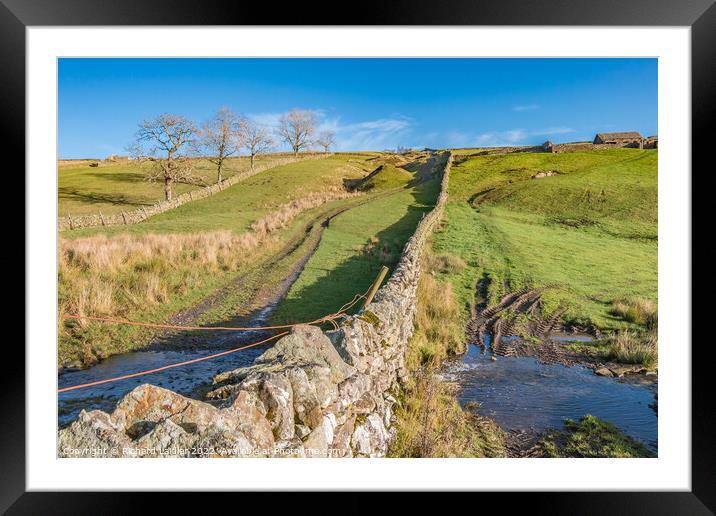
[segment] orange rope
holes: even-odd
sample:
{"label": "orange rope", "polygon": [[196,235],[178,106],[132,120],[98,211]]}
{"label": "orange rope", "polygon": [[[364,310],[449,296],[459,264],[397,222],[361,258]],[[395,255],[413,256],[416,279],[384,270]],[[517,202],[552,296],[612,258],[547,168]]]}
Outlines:
{"label": "orange rope", "polygon": [[78,389],[112,382],[144,375],[182,366],[207,360],[221,356],[230,354],[235,352],[266,343],[288,334],[288,332],[283,332],[263,340],[248,344],[240,347],[199,358],[172,364],[153,369],[125,375],[97,381],[72,386],[58,389],[58,393],[70,391]]}

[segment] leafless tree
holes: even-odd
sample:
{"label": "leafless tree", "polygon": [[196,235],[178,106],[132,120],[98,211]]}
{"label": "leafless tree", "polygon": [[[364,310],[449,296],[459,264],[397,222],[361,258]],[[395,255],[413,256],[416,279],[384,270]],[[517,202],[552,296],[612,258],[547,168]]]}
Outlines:
{"label": "leafless tree", "polygon": [[147,171],[147,181],[163,181],[166,200],[172,200],[172,186],[176,183],[195,183],[192,164],[189,155],[189,151],[196,142],[198,135],[198,131],[194,123],[184,117],[178,115],[165,113],[153,119],[146,120],[140,123],[135,142],[130,148],[134,157],[139,160],[151,162],[152,166]]}
{"label": "leafless tree", "polygon": [[222,107],[217,112],[209,121],[204,124],[201,131],[201,141],[202,147],[208,151],[208,160],[217,166],[217,182],[222,182],[222,172],[226,159],[239,152],[242,144],[241,140],[243,120],[227,107]]}
{"label": "leafless tree", "polygon": [[335,132],[330,130],[326,130],[321,132],[315,142],[322,147],[326,153],[330,150],[328,149],[335,144]]}
{"label": "leafless tree", "polygon": [[241,134],[242,145],[249,153],[251,161],[251,169],[254,170],[254,165],[255,157],[270,150],[274,143],[267,129],[253,121],[245,118],[242,123]]}
{"label": "leafless tree", "polygon": [[307,110],[293,109],[288,113],[281,116],[277,130],[278,136],[292,148],[295,156],[303,149],[309,146],[312,142],[312,138],[316,130],[318,123],[318,118],[314,111]]}

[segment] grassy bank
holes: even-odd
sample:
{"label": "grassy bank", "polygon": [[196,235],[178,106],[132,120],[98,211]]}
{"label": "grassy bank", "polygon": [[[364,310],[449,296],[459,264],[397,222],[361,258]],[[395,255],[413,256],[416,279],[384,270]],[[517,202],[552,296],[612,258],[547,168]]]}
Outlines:
{"label": "grassy bank", "polygon": [[[618,305],[625,299],[642,298],[656,304],[657,295],[657,150],[616,149],[603,151],[561,154],[539,153],[473,157],[456,162],[451,177],[445,227],[435,237],[435,252],[454,253],[467,265],[463,270],[439,273],[453,285],[465,320],[480,280],[487,285],[487,304],[496,304],[505,294],[525,288],[541,288],[546,317],[558,309],[565,311],[563,317],[568,324],[594,326],[604,331],[648,329],[645,323],[621,312]],[[547,177],[534,177],[541,173],[555,174]]]}
{"label": "grassy bank", "polygon": [[567,420],[563,431],[551,432],[541,440],[540,446],[548,457],[601,458],[605,457],[614,458],[627,458],[650,457],[655,456],[644,445],[624,434],[615,426],[592,415],[586,415],[578,421]]}
{"label": "grassy bank", "polygon": [[[238,275],[242,275],[241,284],[223,293],[217,307],[201,315],[201,323],[218,322],[233,314],[267,281],[275,280],[288,271],[305,250],[301,244],[308,227],[324,213],[359,202],[367,194],[352,194],[341,188],[345,177],[361,177],[372,165],[365,161],[334,157],[313,162],[296,163],[261,173],[210,198],[186,205],[136,225],[120,228],[97,228],[63,233],[60,239],[58,291],[60,313],[118,317],[147,322],[161,322],[178,312],[193,306],[219,287],[230,285]],[[147,343],[154,332],[130,326],[112,326],[101,323],[68,321],[59,326],[59,363],[77,361],[86,364],[113,354],[138,348]],[[272,263],[273,257],[283,249],[292,249],[293,241],[298,247],[278,263]]]}
{"label": "grassy bank", "polygon": [[[60,161],[58,168],[58,211],[60,216],[94,214],[101,212],[107,215],[151,205],[164,199],[164,192],[162,183],[146,181],[146,172],[149,165],[128,161],[112,162],[100,160],[80,160],[76,161]],[[203,185],[216,183],[216,166],[205,159],[195,159],[194,163],[197,185],[185,184],[177,184],[174,191],[176,195],[194,190]],[[225,178],[250,169],[249,158],[228,158],[225,171],[221,174]],[[278,160],[286,156],[278,154],[271,154],[258,157],[255,164],[264,165]],[[99,163],[95,168],[90,163]]]}

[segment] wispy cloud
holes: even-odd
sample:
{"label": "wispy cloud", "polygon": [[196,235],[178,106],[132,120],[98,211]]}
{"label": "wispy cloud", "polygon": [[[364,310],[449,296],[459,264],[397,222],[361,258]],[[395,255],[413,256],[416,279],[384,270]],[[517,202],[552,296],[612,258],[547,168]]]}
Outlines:
{"label": "wispy cloud", "polygon": [[512,110],[515,111],[519,112],[526,111],[532,111],[540,108],[538,107],[541,107],[537,104],[525,104],[523,105],[519,105],[513,106]]}
{"label": "wispy cloud", "polygon": [[482,133],[475,138],[475,145],[479,147],[490,147],[505,146],[522,145],[534,143],[534,137],[546,137],[554,135],[575,132],[574,129],[567,127],[550,127],[543,129],[530,131],[523,129],[513,129],[505,131]]}
{"label": "wispy cloud", "polygon": [[[348,151],[353,150],[382,150],[388,148],[394,148],[400,145],[409,145],[408,137],[414,123],[411,118],[399,115],[393,115],[388,117],[349,123],[343,122],[340,117],[327,117],[325,111],[318,109],[311,110],[318,116],[320,122],[318,131],[330,130],[335,132],[336,150]],[[267,127],[275,128],[283,112],[267,112],[246,115],[252,120]]]}

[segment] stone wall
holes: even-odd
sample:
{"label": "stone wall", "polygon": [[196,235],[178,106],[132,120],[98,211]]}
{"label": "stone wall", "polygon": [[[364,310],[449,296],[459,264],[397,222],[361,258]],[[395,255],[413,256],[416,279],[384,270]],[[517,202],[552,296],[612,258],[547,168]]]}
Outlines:
{"label": "stone wall", "polygon": [[372,303],[357,315],[345,317],[338,330],[324,332],[313,326],[298,326],[255,360],[253,365],[217,375],[204,401],[187,398],[168,390],[146,384],[136,388],[124,397],[111,414],[100,411],[81,412],[77,420],[59,433],[58,455],[64,457],[92,455],[126,457],[149,456],[233,456],[384,457],[393,433],[393,411],[400,382],[406,379],[405,358],[407,343],[413,332],[422,251],[445,206],[452,155],[447,154],[441,190],[434,209],[423,218],[405,247],[398,264],[388,280],[378,291]]}
{"label": "stone wall", "polygon": [[[570,142],[572,143],[554,144],[545,145],[545,152],[562,153],[599,150],[621,148],[641,148],[638,143],[610,144],[595,144],[591,142]],[[649,148],[654,148],[653,146]]]}
{"label": "stone wall", "polygon": [[150,217],[178,207],[193,201],[211,196],[247,178],[272,168],[308,159],[323,159],[331,154],[317,154],[298,158],[284,158],[266,163],[260,163],[251,170],[240,172],[220,182],[179,195],[170,201],[160,201],[151,206],[144,207],[112,215],[95,214],[87,215],[58,217],[58,230],[78,229],[90,227],[136,224],[145,220]]}

